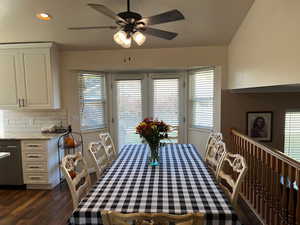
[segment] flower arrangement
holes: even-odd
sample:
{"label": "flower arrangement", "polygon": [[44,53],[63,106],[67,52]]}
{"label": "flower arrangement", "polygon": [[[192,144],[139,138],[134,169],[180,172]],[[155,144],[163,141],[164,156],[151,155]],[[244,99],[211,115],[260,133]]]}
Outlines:
{"label": "flower arrangement", "polygon": [[170,126],[165,123],[165,122],[157,120],[155,120],[151,118],[146,118],[141,122],[140,122],[136,128],[136,133],[140,135],[140,137],[144,139],[148,144],[150,148],[150,154],[151,152],[150,160],[150,164],[154,166],[158,165],[159,157],[159,152],[160,140],[168,138],[168,131],[170,130]]}

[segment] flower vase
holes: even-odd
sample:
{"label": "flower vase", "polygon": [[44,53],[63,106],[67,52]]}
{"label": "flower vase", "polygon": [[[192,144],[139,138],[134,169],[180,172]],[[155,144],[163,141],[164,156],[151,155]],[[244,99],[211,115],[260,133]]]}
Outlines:
{"label": "flower vase", "polygon": [[159,144],[157,145],[149,145],[149,165],[152,166],[158,166],[159,164]]}

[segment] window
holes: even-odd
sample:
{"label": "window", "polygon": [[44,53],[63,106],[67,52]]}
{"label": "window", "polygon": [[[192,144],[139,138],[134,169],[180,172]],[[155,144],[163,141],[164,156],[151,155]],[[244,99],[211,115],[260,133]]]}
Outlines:
{"label": "window", "polygon": [[284,148],[284,153],[288,155],[290,157],[298,161],[300,161],[300,111],[290,111],[285,113],[285,129]]}
{"label": "window", "polygon": [[190,71],[190,99],[191,121],[191,126],[195,128],[204,128],[211,129],[213,128],[214,108],[214,68],[207,68],[199,70]]}
{"label": "window", "polygon": [[86,130],[104,128],[105,126],[105,76],[100,74],[88,73],[80,73],[79,76],[80,110],[80,120],[81,130]]}

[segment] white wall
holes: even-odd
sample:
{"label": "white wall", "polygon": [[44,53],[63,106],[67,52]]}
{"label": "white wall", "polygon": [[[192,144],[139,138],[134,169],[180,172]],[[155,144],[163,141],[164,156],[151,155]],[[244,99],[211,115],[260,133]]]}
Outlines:
{"label": "white wall", "polygon": [[[223,72],[218,74],[223,81],[226,77],[227,65],[227,47],[221,46],[217,46],[215,47],[197,47],[181,48],[145,49],[116,50],[94,51],[66,51],[61,53],[61,66],[63,107],[67,109],[68,113],[68,120],[72,125],[74,130],[79,130],[79,115],[78,92],[76,71],[80,70],[105,71],[117,70],[124,71],[141,70],[176,69],[185,69],[203,66],[217,66],[222,69]],[[91,141],[96,138],[95,133],[84,134],[85,139]],[[191,143],[200,146],[199,142],[203,141],[193,137]],[[132,60],[128,60],[129,56]]]}
{"label": "white wall", "polygon": [[277,85],[300,83],[300,31],[299,27],[300,17],[300,0],[256,0],[233,39],[229,47],[229,70],[227,87],[230,89],[255,87]]}

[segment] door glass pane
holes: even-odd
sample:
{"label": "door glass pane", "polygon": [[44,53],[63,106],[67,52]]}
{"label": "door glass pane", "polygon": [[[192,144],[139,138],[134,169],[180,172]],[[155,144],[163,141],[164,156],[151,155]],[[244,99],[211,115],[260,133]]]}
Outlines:
{"label": "door glass pane", "polygon": [[175,130],[168,135],[171,137],[173,137],[172,142],[177,142],[178,133],[179,119],[179,79],[154,79],[153,82],[153,117],[157,119],[162,120],[168,124],[174,126]]}
{"label": "door glass pane", "polygon": [[117,95],[117,108],[118,122],[117,120],[118,126],[118,142],[119,148],[126,144],[133,144],[140,143],[139,135],[136,134],[135,129],[137,125],[142,119],[142,101],[141,84],[141,80],[122,80],[116,81]]}

